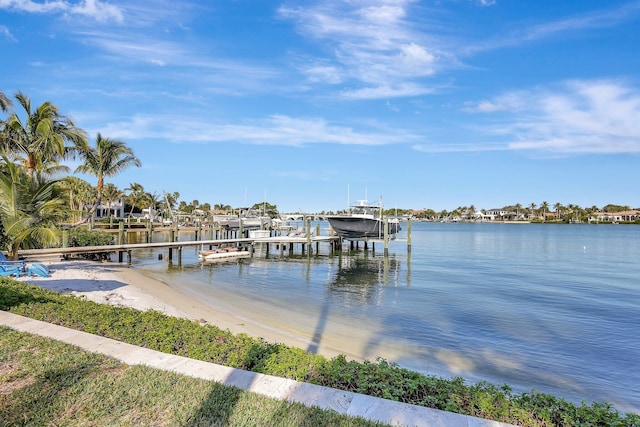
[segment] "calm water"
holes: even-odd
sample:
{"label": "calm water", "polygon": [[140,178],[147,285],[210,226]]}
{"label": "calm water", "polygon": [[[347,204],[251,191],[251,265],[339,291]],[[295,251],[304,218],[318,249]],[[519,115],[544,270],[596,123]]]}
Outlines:
{"label": "calm water", "polygon": [[280,256],[273,248],[270,255],[234,263],[200,266],[195,249],[185,250],[181,266],[157,260],[158,252],[146,251],[134,255],[134,266],[162,276],[174,285],[216,307],[249,307],[261,316],[259,321],[275,325],[285,322],[292,333],[314,335],[307,348],[312,351],[322,342],[341,335],[354,338],[354,353],[374,361],[378,354],[414,370],[445,377],[461,376],[471,382],[486,380],[498,385],[509,384],[517,391],[537,390],[561,396],[575,402],[608,401],[624,412],[640,412],[640,226],[613,225],[469,224],[413,223],[412,253],[407,255],[406,242],[392,242],[388,259],[383,257],[380,243],[376,252],[345,252],[340,256],[329,256],[326,246],[319,256]]}

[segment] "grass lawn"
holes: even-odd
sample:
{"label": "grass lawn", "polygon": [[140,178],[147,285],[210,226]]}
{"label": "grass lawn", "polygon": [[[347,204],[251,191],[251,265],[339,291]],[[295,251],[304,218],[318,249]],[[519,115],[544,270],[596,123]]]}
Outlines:
{"label": "grass lawn", "polygon": [[83,351],[73,346],[0,326],[0,426],[30,425],[139,426],[378,426],[385,425],[340,415],[334,412],[276,400],[253,393],[207,381],[141,366],[128,366],[108,357]]}

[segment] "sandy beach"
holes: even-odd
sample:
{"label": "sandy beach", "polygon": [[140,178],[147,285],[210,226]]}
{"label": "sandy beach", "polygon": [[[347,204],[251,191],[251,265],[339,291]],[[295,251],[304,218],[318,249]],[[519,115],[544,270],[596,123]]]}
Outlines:
{"label": "sandy beach", "polygon": [[[248,314],[239,312],[231,313],[218,310],[176,290],[169,284],[156,277],[150,277],[135,269],[123,264],[108,262],[96,262],[79,260],[43,262],[50,270],[50,277],[21,277],[17,280],[58,292],[72,295],[102,304],[131,307],[141,310],[154,310],[173,316],[186,318],[200,322],[213,324],[222,329],[227,329],[234,333],[245,333],[251,336],[263,338],[269,342],[275,342],[304,348],[308,343],[308,339],[290,334],[271,326],[249,321]],[[322,351],[322,353],[330,357],[340,353],[340,349]]]}

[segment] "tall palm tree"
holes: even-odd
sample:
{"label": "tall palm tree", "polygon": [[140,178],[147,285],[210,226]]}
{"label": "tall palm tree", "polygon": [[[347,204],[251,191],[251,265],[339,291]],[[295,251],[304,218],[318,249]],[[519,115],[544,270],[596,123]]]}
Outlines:
{"label": "tall palm tree", "polygon": [[5,166],[0,173],[0,219],[3,230],[2,236],[3,244],[10,259],[17,259],[19,248],[36,248],[49,246],[58,243],[61,233],[56,225],[64,216],[64,200],[56,194],[56,181],[39,181],[27,178],[25,170],[16,166],[7,156],[2,155]]}
{"label": "tall palm tree", "polygon": [[540,206],[543,212],[543,220],[546,221],[546,212],[548,211],[549,205],[547,201],[543,201]]}
{"label": "tall palm tree", "polygon": [[107,206],[108,216],[112,216],[111,209],[112,203],[117,200],[124,196],[124,192],[116,187],[118,186],[111,183],[107,183],[103,189],[102,198],[105,202]]}
{"label": "tall palm tree", "polygon": [[149,209],[149,217],[153,222],[158,211],[158,206],[163,198],[159,194],[155,193],[150,193],[146,192],[144,198],[145,207]]}
{"label": "tall palm tree", "polygon": [[27,170],[27,175],[32,178],[36,172],[49,173],[65,169],[59,162],[73,152],[78,144],[86,144],[86,135],[84,131],[76,127],[71,119],[60,114],[57,107],[48,101],[33,110],[30,99],[19,91],[15,97],[25,114],[24,122],[16,112],[11,113],[3,123],[1,140],[3,152],[23,162]]}
{"label": "tall palm tree", "polygon": [[561,211],[564,207],[563,206],[560,202],[557,202],[554,206],[554,207],[556,211],[557,220],[560,220],[561,215]]}
{"label": "tall palm tree", "polygon": [[519,203],[518,203],[513,207],[515,207],[516,213],[516,220],[519,219],[519,213],[522,208],[522,205]]}
{"label": "tall palm tree", "polygon": [[136,205],[144,200],[146,194],[142,185],[138,183],[131,183],[129,187],[124,190],[129,192],[127,200],[131,206],[130,212],[129,213],[129,217],[131,217],[133,213],[134,209]]}
{"label": "tall palm tree", "polygon": [[93,215],[97,207],[101,203],[104,186],[104,178],[114,176],[131,166],[141,167],[141,161],[135,156],[133,152],[124,142],[108,138],[104,138],[98,133],[96,138],[95,147],[91,147],[88,143],[78,144],[78,154],[84,159],[84,163],[77,167],[76,172],[86,173],[97,177],[97,197],[89,213]]}

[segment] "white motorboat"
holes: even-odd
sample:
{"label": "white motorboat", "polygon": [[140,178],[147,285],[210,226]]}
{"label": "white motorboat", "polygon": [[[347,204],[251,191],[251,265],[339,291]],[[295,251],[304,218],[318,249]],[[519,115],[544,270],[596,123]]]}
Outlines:
{"label": "white motorboat", "polygon": [[370,203],[366,200],[359,200],[350,206],[350,213],[343,215],[338,215],[328,216],[327,219],[336,234],[346,240],[384,239],[384,228],[385,220],[388,224],[388,236],[393,239],[397,233],[401,231],[401,227],[397,218],[391,217],[383,217],[382,212],[382,205],[380,202],[374,203]]}

